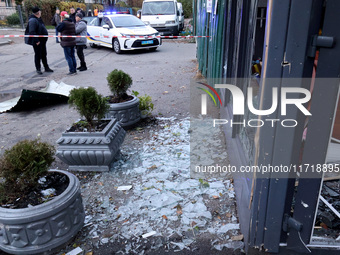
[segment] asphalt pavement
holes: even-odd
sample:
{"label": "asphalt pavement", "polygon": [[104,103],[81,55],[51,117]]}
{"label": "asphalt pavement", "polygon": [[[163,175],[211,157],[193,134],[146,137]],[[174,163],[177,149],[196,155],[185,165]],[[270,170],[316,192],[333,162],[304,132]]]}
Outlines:
{"label": "asphalt pavement", "polygon": [[[82,253],[87,255],[126,254],[240,254],[243,246],[238,224],[232,182],[228,179],[207,181],[207,186],[189,177],[190,149],[188,134],[191,132],[188,118],[190,114],[190,85],[197,77],[196,44],[184,40],[163,40],[163,44],[156,52],[142,51],[125,53],[118,55],[108,48],[86,48],[85,54],[88,70],[71,77],[67,75],[68,69],[61,46],[51,37],[47,42],[48,62],[54,73],[36,74],[33,60],[34,56],[32,47],[23,43],[23,38],[13,38],[11,43],[1,44],[0,49],[0,101],[19,94],[24,89],[37,90],[43,88],[52,80],[80,87],[93,86],[103,95],[110,95],[106,80],[107,74],[115,68],[120,69],[130,74],[133,80],[132,90],[136,90],[142,95],[147,94],[151,96],[155,107],[151,117],[143,120],[135,127],[128,130],[126,138],[122,146],[122,153],[113,170],[104,174],[91,173],[85,174],[76,173],[81,182],[87,217],[86,227],[65,247],[55,254],[61,255],[70,252],[77,246],[81,247]],[[59,104],[33,110],[16,112],[8,112],[0,114],[0,154],[20,140],[40,138],[54,145],[63,132],[76,120],[80,118],[77,112],[66,104]],[[177,212],[172,204],[165,204],[159,212],[157,207],[158,195],[168,201],[171,197],[177,204]],[[130,181],[134,188],[129,192],[117,193],[116,187]],[[158,234],[147,239],[140,238],[139,234],[151,229],[158,230]],[[154,197],[155,214],[140,204],[145,202]],[[67,170],[67,166],[57,158],[52,167]],[[0,34],[23,34],[22,30],[0,30]],[[132,212],[134,205],[141,205],[140,212]],[[141,222],[141,226],[131,227]],[[161,183],[168,185],[157,187]],[[238,237],[232,240],[232,236]]]}

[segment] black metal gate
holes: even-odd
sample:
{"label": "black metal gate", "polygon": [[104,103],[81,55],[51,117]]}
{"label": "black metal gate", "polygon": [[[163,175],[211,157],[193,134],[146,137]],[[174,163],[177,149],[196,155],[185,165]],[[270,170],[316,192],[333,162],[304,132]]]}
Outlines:
{"label": "black metal gate", "polygon": [[[278,85],[277,80],[272,78],[280,78],[280,88],[290,86],[312,89],[311,110],[312,117],[308,118],[295,109],[289,109],[285,118],[297,120],[299,124],[293,129],[288,129],[279,125],[274,129],[270,127],[262,127],[259,131],[258,144],[256,144],[255,160],[257,165],[288,166],[302,166],[298,169],[299,174],[292,172],[278,178],[274,175],[269,178],[258,178],[254,180],[253,194],[251,204],[251,222],[249,236],[249,247],[261,247],[267,251],[276,253],[282,251],[280,245],[296,252],[311,253],[312,244],[310,244],[322,181],[322,171],[312,173],[311,168],[324,164],[333,124],[335,110],[339,96],[340,56],[340,0],[288,0],[284,1],[268,1],[266,44],[264,50],[264,64],[263,69],[261,102],[264,109],[269,109],[271,105],[271,88]],[[307,128],[307,133],[305,141],[301,142],[303,135]],[[319,52],[316,68],[314,59]],[[277,113],[269,118],[278,118]]]}

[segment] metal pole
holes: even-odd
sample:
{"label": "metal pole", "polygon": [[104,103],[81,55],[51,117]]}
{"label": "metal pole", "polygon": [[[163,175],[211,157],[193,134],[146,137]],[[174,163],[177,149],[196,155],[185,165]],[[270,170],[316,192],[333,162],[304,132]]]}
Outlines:
{"label": "metal pole", "polygon": [[17,7],[19,15],[20,21],[22,28],[23,29],[25,29],[24,24],[23,18],[22,14],[21,7],[19,4]]}

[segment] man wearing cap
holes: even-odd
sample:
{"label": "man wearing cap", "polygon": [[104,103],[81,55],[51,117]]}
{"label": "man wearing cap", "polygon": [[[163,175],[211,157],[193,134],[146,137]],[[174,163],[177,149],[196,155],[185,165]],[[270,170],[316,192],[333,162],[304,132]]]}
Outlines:
{"label": "man wearing cap", "polygon": [[78,7],[76,10],[76,14],[79,13],[81,13],[83,16],[84,18],[86,16],[84,11],[80,8]]}
{"label": "man wearing cap", "polygon": [[[75,37],[61,37],[61,41],[60,43],[64,50],[64,54],[69,67],[69,71],[68,75],[73,75],[77,73],[76,70],[75,48],[76,44]],[[75,25],[71,19],[70,18],[66,11],[62,11],[60,15],[61,17],[61,22],[57,27],[58,32],[60,32],[62,36],[75,36]]]}
{"label": "man wearing cap", "polygon": [[[36,71],[38,74],[42,74],[41,69],[41,62],[42,62],[44,66],[45,72],[53,72],[53,70],[49,68],[49,66],[47,62],[47,51],[46,49],[47,37],[27,37],[26,39],[25,37],[25,42],[30,45],[32,45],[35,53],[35,63]],[[38,7],[34,7],[33,9],[32,7],[32,15],[30,15],[27,28],[29,36],[30,35],[48,35],[48,32],[41,18],[41,11]]]}
{"label": "man wearing cap", "polygon": [[[80,61],[80,67],[76,68],[80,71],[84,71],[87,70],[85,59],[83,51],[85,47],[87,42],[87,38],[85,37],[77,37],[76,39],[76,43],[77,55]],[[83,16],[82,13],[77,13],[76,16],[76,23],[75,27],[76,31],[76,35],[85,36],[87,36],[87,26],[86,21],[82,20]]]}

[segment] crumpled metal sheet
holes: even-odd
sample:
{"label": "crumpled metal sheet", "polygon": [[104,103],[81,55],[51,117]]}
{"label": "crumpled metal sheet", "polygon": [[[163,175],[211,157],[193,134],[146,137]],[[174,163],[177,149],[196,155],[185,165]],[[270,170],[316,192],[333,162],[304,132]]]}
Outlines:
{"label": "crumpled metal sheet", "polygon": [[77,87],[70,85],[68,85],[62,82],[58,84],[53,79],[45,88],[38,91],[23,89],[20,96],[5,101],[0,103],[0,113],[8,111],[16,111],[27,110],[36,108],[44,106],[53,105],[59,103],[66,103],[68,100],[69,93],[72,89]]}

